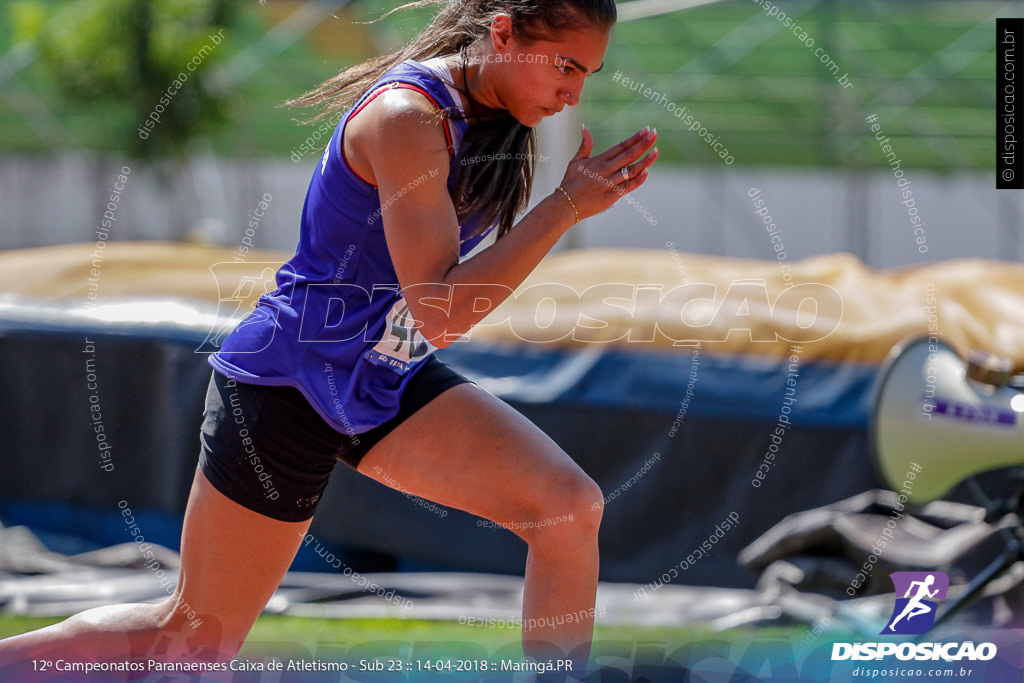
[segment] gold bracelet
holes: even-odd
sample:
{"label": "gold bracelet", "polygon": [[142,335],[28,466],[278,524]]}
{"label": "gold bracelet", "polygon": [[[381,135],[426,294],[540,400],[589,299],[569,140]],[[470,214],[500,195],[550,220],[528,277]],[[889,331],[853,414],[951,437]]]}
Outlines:
{"label": "gold bracelet", "polygon": [[580,224],[580,216],[577,208],[574,202],[566,190],[559,186],[555,188],[562,193],[568,201],[572,209],[575,216],[575,224]]}

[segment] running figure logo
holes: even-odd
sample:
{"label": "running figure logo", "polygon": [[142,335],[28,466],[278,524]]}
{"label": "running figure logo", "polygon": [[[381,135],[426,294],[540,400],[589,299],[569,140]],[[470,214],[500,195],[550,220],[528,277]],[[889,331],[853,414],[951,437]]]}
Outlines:
{"label": "running figure logo", "polygon": [[938,601],[945,600],[949,582],[948,576],[942,572],[895,572],[890,574],[897,595],[903,594],[903,598],[897,598],[890,621],[880,634],[884,635],[916,635],[926,633],[934,623]]}

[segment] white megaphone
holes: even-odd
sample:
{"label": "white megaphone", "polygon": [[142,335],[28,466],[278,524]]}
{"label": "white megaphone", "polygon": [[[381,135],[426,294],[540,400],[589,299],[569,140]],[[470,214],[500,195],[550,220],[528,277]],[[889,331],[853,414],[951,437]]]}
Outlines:
{"label": "white megaphone", "polygon": [[1010,361],[995,355],[975,352],[965,361],[949,346],[935,337],[926,336],[902,342],[892,349],[882,367],[874,389],[870,422],[870,442],[873,448],[875,465],[884,482],[895,491],[905,489],[908,500],[917,506],[937,499],[965,479],[987,470],[1024,464],[1024,393],[1008,386],[1014,379]]}

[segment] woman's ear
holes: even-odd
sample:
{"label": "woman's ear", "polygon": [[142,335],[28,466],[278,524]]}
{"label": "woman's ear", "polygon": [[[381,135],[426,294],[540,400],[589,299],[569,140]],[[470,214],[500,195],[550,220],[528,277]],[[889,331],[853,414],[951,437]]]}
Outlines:
{"label": "woman's ear", "polygon": [[490,26],[490,34],[493,48],[498,54],[507,50],[512,36],[512,19],[508,14],[502,13],[498,13],[492,20]]}

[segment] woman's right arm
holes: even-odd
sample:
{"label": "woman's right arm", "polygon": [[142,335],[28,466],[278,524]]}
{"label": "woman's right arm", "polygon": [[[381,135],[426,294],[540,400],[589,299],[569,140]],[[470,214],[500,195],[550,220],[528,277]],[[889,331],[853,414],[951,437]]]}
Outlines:
{"label": "woman's right arm", "polygon": [[[543,199],[504,237],[467,260],[459,262],[459,224],[447,187],[449,160],[445,137],[432,104],[421,94],[405,89],[394,89],[374,99],[346,128],[345,152],[357,173],[378,186],[387,245],[404,295],[423,336],[436,346],[443,348],[461,336],[511,294],[574,223],[576,216],[568,200],[557,190]],[[657,140],[654,131],[643,130],[592,158],[593,138],[585,129],[582,144],[566,171],[561,187],[571,196],[581,219],[606,210],[618,199],[643,184],[658,151],[644,156]],[[629,181],[619,179],[620,168],[634,163]]]}

